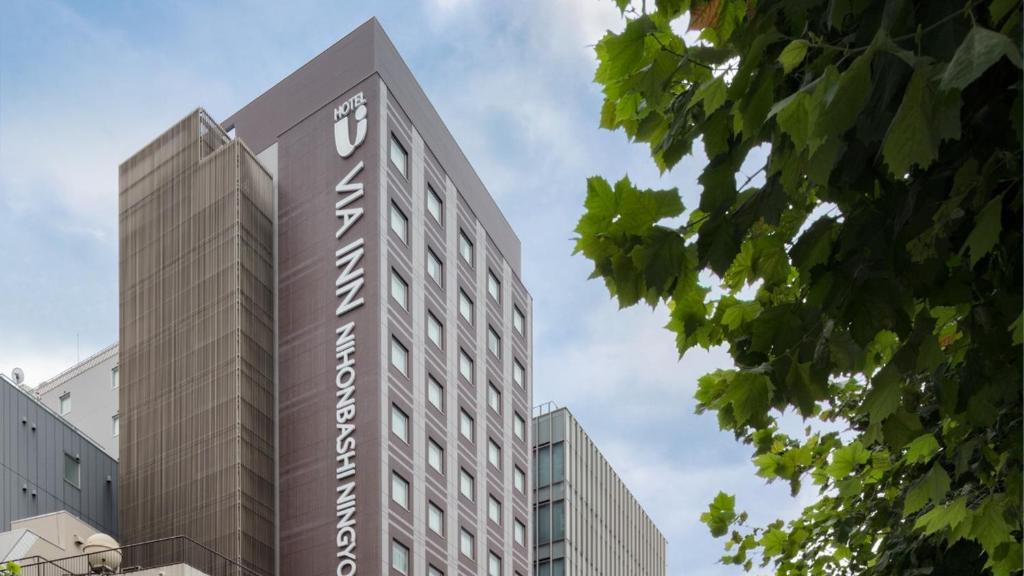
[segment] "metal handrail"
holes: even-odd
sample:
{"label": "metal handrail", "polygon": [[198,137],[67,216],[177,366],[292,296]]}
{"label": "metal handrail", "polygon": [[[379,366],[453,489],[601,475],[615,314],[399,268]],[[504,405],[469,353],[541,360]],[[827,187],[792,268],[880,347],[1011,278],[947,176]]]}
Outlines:
{"label": "metal handrail", "polygon": [[[87,575],[93,573],[88,564],[88,556],[111,551],[120,551],[123,560],[127,562],[131,556],[131,566],[121,566],[117,573],[129,572],[176,564],[187,564],[212,576],[263,576],[258,573],[245,567],[217,551],[186,536],[180,535],[135,543],[107,550],[69,556],[54,560],[49,560],[36,555],[13,561],[22,568],[22,574],[41,574],[39,568],[51,565],[69,575]],[[207,562],[199,567],[192,560],[198,560],[191,552],[205,553]],[[159,561],[144,562],[147,555],[161,557]],[[178,546],[168,550],[160,549],[161,545]],[[185,546],[192,547],[186,550]]]}

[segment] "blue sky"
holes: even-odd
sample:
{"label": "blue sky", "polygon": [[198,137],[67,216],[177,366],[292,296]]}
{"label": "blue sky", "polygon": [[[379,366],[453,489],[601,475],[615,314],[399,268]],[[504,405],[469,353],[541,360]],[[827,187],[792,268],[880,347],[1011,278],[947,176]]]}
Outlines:
{"label": "blue sky", "polygon": [[377,16],[523,241],[524,280],[534,297],[535,401],[568,405],[669,539],[669,575],[741,575],[741,570],[716,564],[722,549],[697,518],[718,489],[740,493],[737,503],[763,522],[799,509],[784,486],[766,486],[754,476],[748,449],[718,431],[714,415],[695,416],[693,394],[698,376],[729,363],[724,351],[693,351],[679,361],[661,309],[617,310],[600,281],[588,281],[590,262],[572,254],[572,231],[582,209],[586,177],[597,173],[616,179],[626,174],[643,186],[681,188],[686,205],[695,205],[701,157],[686,158],[672,172],[660,177],[645,148],[597,127],[601,97],[591,80],[595,64],[592,45],[607,30],[623,26],[611,0],[356,2],[301,0],[285,2],[61,2],[7,1],[0,27],[0,301],[0,373],[20,365],[33,385],[117,339],[117,164],[198,105],[221,120],[370,17]]}

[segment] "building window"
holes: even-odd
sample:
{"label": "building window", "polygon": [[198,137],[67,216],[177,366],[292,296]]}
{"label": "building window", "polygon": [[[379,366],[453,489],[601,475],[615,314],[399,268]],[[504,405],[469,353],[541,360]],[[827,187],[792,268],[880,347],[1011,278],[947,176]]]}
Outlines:
{"label": "building window", "polygon": [[409,419],[407,415],[397,406],[393,404],[391,414],[391,427],[393,434],[408,443]]}
{"label": "building window", "polygon": [[432,439],[428,441],[428,449],[427,460],[430,467],[440,474],[443,474],[444,466],[444,449]]}
{"label": "building window", "polygon": [[429,184],[427,190],[426,205],[428,213],[434,218],[437,223],[443,225],[443,217],[442,213],[443,209],[443,203],[440,197]]}
{"label": "building window", "polygon": [[429,402],[438,410],[443,412],[444,401],[443,397],[444,393],[442,385],[436,381],[432,375],[427,378],[427,397]]}
{"label": "building window", "polygon": [[397,472],[393,472],[392,477],[392,500],[404,508],[408,509],[409,499],[409,483],[401,476]]}
{"label": "building window", "polygon": [[525,370],[521,364],[516,359],[513,363],[513,380],[519,387],[523,388],[525,380]]}
{"label": "building window", "polygon": [[514,540],[516,544],[520,545],[525,546],[526,528],[525,524],[519,520],[517,518],[514,523]]}
{"label": "building window", "polygon": [[64,480],[76,487],[80,487],[80,463],[78,458],[66,453],[64,455]]}
{"label": "building window", "polygon": [[427,315],[427,334],[430,341],[436,346],[443,349],[443,328],[441,323],[432,313],[428,312]]}
{"label": "building window", "polygon": [[501,338],[492,326],[488,326],[488,335],[487,342],[488,350],[496,357],[500,358]]}
{"label": "building window", "polygon": [[472,242],[464,232],[460,230],[459,239],[459,253],[465,262],[471,266],[473,265],[474,253],[474,247]]}
{"label": "building window", "polygon": [[473,321],[473,316],[474,306],[473,302],[468,295],[461,288],[459,291],[459,312],[463,319],[472,325]]}
{"label": "building window", "polygon": [[513,306],[513,326],[516,331],[520,334],[524,334],[525,328],[525,317],[518,307],[519,306]]}
{"label": "building window", "polygon": [[443,273],[443,269],[441,261],[432,250],[428,248],[427,253],[426,269],[429,277],[433,279],[438,286],[443,286],[443,281],[442,277]]}
{"label": "building window", "polygon": [[499,445],[491,439],[488,439],[488,462],[496,468],[500,469],[501,449]]}
{"label": "building window", "polygon": [[468,558],[472,559],[474,558],[475,538],[473,534],[472,534],[463,527],[460,534],[460,552]]}
{"label": "building window", "polygon": [[437,534],[443,536],[444,532],[443,526],[444,522],[444,512],[432,502],[428,502],[428,527]]}
{"label": "building window", "polygon": [[409,574],[409,549],[405,546],[397,541],[392,541],[392,568],[402,574]]}
{"label": "building window", "polygon": [[460,434],[469,441],[474,441],[474,419],[464,409],[460,411],[460,419],[459,426]]}
{"label": "building window", "polygon": [[393,134],[390,141],[390,152],[389,154],[391,162],[403,177],[407,177],[408,165],[408,157],[405,149]]}
{"label": "building window", "polygon": [[501,566],[501,558],[492,552],[489,552],[488,563],[488,576],[501,576],[502,571]]}
{"label": "building window", "polygon": [[119,415],[116,414],[112,416],[112,437],[119,437]]}
{"label": "building window", "polygon": [[402,277],[393,269],[391,272],[391,297],[404,309],[408,309],[408,285]]}
{"label": "building window", "polygon": [[475,498],[475,493],[474,478],[464,469],[460,469],[460,494],[472,502]]}
{"label": "building window", "polygon": [[469,383],[474,383],[474,362],[465,351],[460,349],[459,367],[459,371],[462,377],[466,379]]}
{"label": "building window", "polygon": [[517,491],[521,493],[525,493],[525,473],[517,465],[514,469],[514,486]]}
{"label": "building window", "polygon": [[59,397],[59,410],[61,415],[67,415],[71,410],[71,392],[66,392]]}
{"label": "building window", "polygon": [[390,357],[392,366],[396,368],[404,375],[408,375],[408,352],[404,345],[396,338],[393,337],[391,344],[391,352]]}
{"label": "building window", "polygon": [[390,213],[390,226],[392,230],[402,241],[407,243],[408,239],[408,219],[398,206],[392,203]]}
{"label": "building window", "polygon": [[492,271],[488,270],[487,283],[487,291],[491,298],[500,303],[501,299],[500,296],[500,282],[496,276]]}
{"label": "building window", "polygon": [[500,415],[501,410],[501,393],[495,386],[493,383],[488,383],[488,395],[487,399],[489,408]]}
{"label": "building window", "polygon": [[488,503],[488,517],[490,521],[498,525],[501,525],[501,503],[493,496],[489,496]]}
{"label": "building window", "polygon": [[513,430],[516,437],[520,440],[525,441],[525,420],[517,413],[515,412],[513,422]]}
{"label": "building window", "polygon": [[119,389],[119,367],[114,367],[112,370],[112,380],[111,389]]}
{"label": "building window", "polygon": [[437,568],[431,565],[428,570],[428,576],[444,576],[443,572]]}

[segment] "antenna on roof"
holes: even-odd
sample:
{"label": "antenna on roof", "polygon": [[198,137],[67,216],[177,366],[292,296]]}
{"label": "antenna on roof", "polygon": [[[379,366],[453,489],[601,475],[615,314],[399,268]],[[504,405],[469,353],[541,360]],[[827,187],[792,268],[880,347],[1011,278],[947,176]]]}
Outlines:
{"label": "antenna on roof", "polygon": [[12,372],[12,379],[16,385],[21,385],[25,380],[24,371],[20,368],[15,367]]}

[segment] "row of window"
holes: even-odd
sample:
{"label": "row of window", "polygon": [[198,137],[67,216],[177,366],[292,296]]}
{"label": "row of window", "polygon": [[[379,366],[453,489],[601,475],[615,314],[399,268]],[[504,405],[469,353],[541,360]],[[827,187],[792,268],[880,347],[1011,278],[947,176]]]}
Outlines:
{"label": "row of window", "polygon": [[[427,275],[440,287],[444,287],[443,274],[443,263],[431,248],[426,249],[426,267]],[[404,309],[408,309],[408,284],[396,271],[392,270],[391,289],[392,296]],[[408,234],[408,220],[399,207],[392,203],[390,221],[392,229],[403,242],[407,242]],[[487,280],[487,293],[495,302],[501,304],[501,282],[492,270],[488,269]],[[473,302],[466,293],[460,289],[459,311],[465,320],[472,324]],[[473,251],[472,243],[466,235],[460,232],[460,253],[466,261],[472,263]],[[518,305],[513,305],[513,326],[518,333],[525,334],[525,316]]]}
{"label": "row of window", "polygon": [[[405,376],[409,376],[409,352],[407,347],[397,336],[393,336],[391,341],[390,364]],[[459,361],[459,373],[470,384],[475,384],[475,361],[466,351],[460,348]],[[521,388],[525,388],[525,369],[517,359],[513,359],[513,382]],[[429,338],[431,338],[432,324],[428,316],[427,329]],[[440,330],[439,325],[436,330]]]}
{"label": "row of window", "polygon": [[[392,568],[402,574],[411,574],[410,551],[408,547],[397,540],[392,540],[391,563]],[[475,536],[466,529],[462,529],[460,535],[460,553],[475,560]],[[502,572],[501,557],[490,550],[488,556],[488,576],[501,576]],[[433,565],[428,565],[427,576],[444,576],[444,572]],[[515,576],[520,576],[517,571]]]}
{"label": "row of window", "polygon": [[[70,413],[72,407],[71,398],[71,392],[65,392],[59,396],[58,405],[60,415],[64,416]],[[111,372],[111,389],[115,390],[119,388],[119,367],[114,367]],[[116,427],[115,429],[115,437],[116,435]]]}

